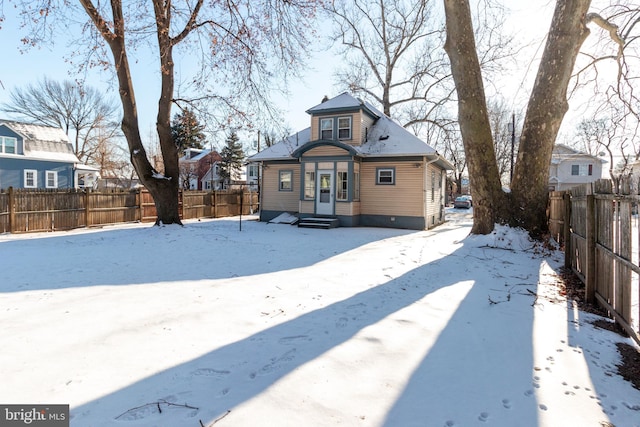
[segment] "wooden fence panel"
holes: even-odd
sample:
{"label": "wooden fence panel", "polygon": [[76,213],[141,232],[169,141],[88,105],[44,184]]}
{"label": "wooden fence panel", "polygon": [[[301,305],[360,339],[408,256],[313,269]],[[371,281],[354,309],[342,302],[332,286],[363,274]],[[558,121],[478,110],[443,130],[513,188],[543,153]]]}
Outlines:
{"label": "wooden fence panel", "polygon": [[[630,185],[622,185],[623,192],[614,195],[612,182],[604,180],[594,182],[592,187],[587,186],[580,188],[572,189],[570,226],[571,230],[571,243],[576,245],[566,252],[566,256],[570,258],[564,264],[570,264],[578,276],[586,285],[587,300],[590,293],[590,282],[593,290],[592,298],[608,311],[612,316],[636,341],[640,343],[640,268],[636,254],[640,252],[640,235],[634,213],[640,199],[639,195],[627,194],[634,187]],[[588,267],[590,256],[594,259],[593,272]],[[595,236],[592,242],[589,238],[589,233]]]}
{"label": "wooden fence panel", "polygon": [[124,191],[91,191],[86,193],[87,226],[92,226],[131,222],[139,221],[140,217],[139,194],[138,190]]}
{"label": "wooden fence panel", "polygon": [[10,223],[9,198],[9,193],[2,191],[0,191],[0,233],[6,233],[11,231],[10,227]]}
{"label": "wooden fence panel", "polygon": [[558,243],[563,243],[564,237],[564,228],[565,222],[564,218],[565,212],[565,204],[563,199],[565,194],[565,191],[555,191],[550,193],[549,198],[549,217],[548,221],[550,234]]}
{"label": "wooden fence panel", "polygon": [[55,191],[54,190],[23,190],[12,193],[12,204],[11,227],[13,232],[61,231],[86,226],[84,211],[84,198],[83,193],[75,190]]}

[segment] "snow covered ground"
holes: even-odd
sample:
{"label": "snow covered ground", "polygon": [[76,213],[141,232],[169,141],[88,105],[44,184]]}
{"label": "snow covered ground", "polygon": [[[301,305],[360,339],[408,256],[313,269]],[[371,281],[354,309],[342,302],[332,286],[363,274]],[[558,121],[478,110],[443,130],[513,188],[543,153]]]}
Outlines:
{"label": "snow covered ground", "polygon": [[640,426],[640,392],[618,376],[616,342],[632,342],[589,323],[598,317],[579,311],[558,294],[556,271],[562,263],[562,254],[540,251],[520,233],[500,227],[491,236],[468,236],[471,220],[469,212],[449,211],[449,223],[429,231],[364,228],[304,229],[289,225],[261,223],[233,218],[188,222],[185,227],[138,224],[51,234],[0,235],[0,403],[70,403],[73,426],[217,426],[477,426]]}

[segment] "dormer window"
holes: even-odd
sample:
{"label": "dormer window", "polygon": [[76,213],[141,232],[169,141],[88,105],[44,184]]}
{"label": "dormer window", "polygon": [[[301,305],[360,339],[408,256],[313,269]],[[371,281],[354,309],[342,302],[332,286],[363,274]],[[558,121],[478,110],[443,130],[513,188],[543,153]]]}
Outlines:
{"label": "dormer window", "polygon": [[339,118],[338,119],[338,139],[342,140],[347,139],[351,139],[351,117],[341,117]]}
{"label": "dormer window", "polygon": [[320,119],[320,139],[327,140],[332,140],[333,138],[333,118],[322,118],[324,119]]}
{"label": "dormer window", "polygon": [[17,140],[16,138],[10,137],[4,137],[0,136],[0,153],[12,154],[16,154]]}

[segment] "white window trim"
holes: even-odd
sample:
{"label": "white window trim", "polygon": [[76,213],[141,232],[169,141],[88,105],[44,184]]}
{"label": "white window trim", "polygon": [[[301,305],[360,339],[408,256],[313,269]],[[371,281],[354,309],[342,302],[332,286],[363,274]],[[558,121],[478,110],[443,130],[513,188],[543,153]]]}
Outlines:
{"label": "white window trim", "polygon": [[[29,169],[25,169],[23,174],[24,182],[24,188],[37,188],[37,170]],[[27,177],[29,173],[33,173],[33,185],[28,185],[28,179]]]}
{"label": "white window trim", "polygon": [[[395,185],[395,168],[378,168],[376,171],[376,184],[379,185]],[[391,172],[391,182],[381,182],[381,172],[385,172],[383,171],[387,171]]]}
{"label": "white window trim", "polygon": [[[46,188],[58,188],[58,172],[56,171],[45,171],[45,184]],[[54,183],[52,187],[49,184],[49,175],[53,173],[53,179]]]}
{"label": "white window trim", "polygon": [[[17,138],[13,137],[4,136],[0,136],[0,153],[9,154],[17,154],[18,152],[18,143]],[[6,141],[8,140],[12,140],[13,142],[13,153],[8,153],[6,150],[7,145]]]}
{"label": "white window trim", "polygon": [[[293,187],[294,187],[293,181],[294,177],[293,170],[280,170],[279,173],[279,178],[278,183],[279,187],[279,191],[285,192],[289,192],[293,191]],[[284,188],[282,183],[286,182],[283,178],[284,174],[289,175],[290,179],[288,182],[290,183],[290,188]]]}
{"label": "white window trim", "polygon": [[[338,139],[341,140],[348,140],[352,139],[352,117],[350,116],[345,116],[341,117],[338,117],[337,123],[338,129]],[[340,137],[340,133],[341,129],[348,129],[349,133],[350,134],[346,137]],[[341,128],[340,125],[340,121],[342,120],[344,119],[348,120],[348,124],[349,123],[347,128]]]}
{"label": "white window trim", "polygon": [[[334,139],[334,118],[320,118],[319,121],[319,128],[320,136],[319,134],[320,139],[330,139],[330,140]],[[331,124],[330,129],[326,129],[326,130],[331,132],[331,134],[330,138],[324,138],[323,135],[323,130],[324,132],[323,126],[323,122],[328,122]]]}

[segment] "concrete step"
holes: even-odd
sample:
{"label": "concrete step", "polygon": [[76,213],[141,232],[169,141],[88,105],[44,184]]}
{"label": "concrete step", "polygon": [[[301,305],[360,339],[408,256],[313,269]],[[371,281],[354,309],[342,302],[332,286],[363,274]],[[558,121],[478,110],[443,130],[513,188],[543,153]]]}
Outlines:
{"label": "concrete step", "polygon": [[309,217],[300,219],[298,223],[298,227],[315,228],[320,228],[324,229],[335,228],[339,226],[339,219],[335,218]]}

